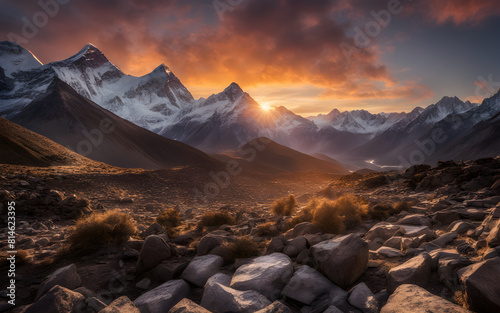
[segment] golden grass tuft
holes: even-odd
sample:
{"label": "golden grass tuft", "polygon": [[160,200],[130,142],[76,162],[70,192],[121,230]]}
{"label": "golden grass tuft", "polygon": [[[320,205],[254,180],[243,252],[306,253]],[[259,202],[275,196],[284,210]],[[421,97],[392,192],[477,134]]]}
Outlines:
{"label": "golden grass tuft", "polygon": [[163,211],[157,216],[156,221],[159,224],[167,230],[179,226],[181,223],[181,219],[180,215],[178,211],[172,208],[173,209],[168,209]]}
{"label": "golden grass tuft", "polygon": [[73,251],[79,251],[83,252],[96,250],[106,245],[113,244],[119,244],[127,241],[136,231],[135,225],[129,214],[123,213],[116,210],[100,213],[94,213],[77,221],[73,230],[69,237],[69,242]]}
{"label": "golden grass tuft", "polygon": [[334,200],[323,198],[320,199],[316,198],[311,199],[307,205],[294,217],[288,221],[287,226],[291,228],[300,223],[305,222],[311,222],[314,224],[324,232],[331,233],[343,233],[346,229],[358,226],[367,215],[368,204],[364,200],[350,195],[346,195]]}
{"label": "golden grass tuft", "polygon": [[283,216],[291,216],[294,210],[297,205],[294,195],[290,195],[286,197],[285,197],[275,200],[271,207],[271,211],[276,215]]}
{"label": "golden grass tuft", "polygon": [[212,211],[204,214],[202,216],[198,224],[199,227],[208,227],[221,226],[225,224],[231,225],[235,223],[233,218],[229,213],[225,212],[216,212]]}
{"label": "golden grass tuft", "polygon": [[268,223],[261,224],[259,227],[258,225],[255,235],[261,237],[268,237],[277,236],[279,233],[279,231],[276,224],[272,222],[268,222]]}
{"label": "golden grass tuft", "polygon": [[260,255],[260,248],[258,244],[254,241],[246,237],[239,237],[236,241],[225,243],[224,246],[228,250],[229,254],[229,258],[232,260],[248,258]]}

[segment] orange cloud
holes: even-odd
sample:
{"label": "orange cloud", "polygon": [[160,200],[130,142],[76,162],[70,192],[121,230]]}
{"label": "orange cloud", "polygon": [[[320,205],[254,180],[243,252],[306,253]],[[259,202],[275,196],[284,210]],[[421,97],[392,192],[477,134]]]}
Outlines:
{"label": "orange cloud", "polygon": [[443,24],[447,22],[452,22],[456,25],[467,24],[475,25],[490,17],[500,15],[500,6],[498,0],[443,0],[439,1],[427,0],[421,4],[423,4],[422,9],[422,14],[427,14],[434,21],[439,24]]}

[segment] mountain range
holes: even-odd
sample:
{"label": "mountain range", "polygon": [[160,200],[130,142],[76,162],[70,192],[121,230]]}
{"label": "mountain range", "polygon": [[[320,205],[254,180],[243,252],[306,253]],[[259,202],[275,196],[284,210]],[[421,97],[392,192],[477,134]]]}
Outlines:
{"label": "mountain range", "polygon": [[[322,154],[346,163],[360,167],[380,165],[402,167],[417,163],[434,163],[441,159],[465,160],[470,158],[497,156],[500,152],[500,145],[494,145],[497,116],[500,111],[499,93],[485,100],[479,105],[453,97],[443,97],[440,101],[425,108],[418,107],[408,113],[400,112],[373,114],[364,110],[346,111],[333,110],[328,114],[305,118],[281,106],[264,111],[257,102],[237,84],[233,83],[224,90],[205,99],[194,99],[189,91],[166,65],[162,64],[148,74],[141,77],[128,76],[107,59],[101,51],[90,43],[69,59],[43,65],[31,52],[12,42],[0,42],[0,115],[50,137],[56,137],[55,133],[73,127],[79,123],[65,122],[51,130],[44,130],[43,116],[53,109],[52,102],[61,104],[70,94],[73,104],[78,103],[81,110],[66,110],[76,120],[90,108],[116,120],[137,132],[148,131],[147,138],[167,138],[187,145],[182,148],[188,150],[187,144],[208,153],[222,153],[235,150],[259,137],[266,137],[281,145],[309,154]],[[155,156],[150,158],[148,166],[153,168],[166,165]],[[159,157],[170,165],[178,163],[166,154]],[[205,160],[205,153],[192,153]],[[105,163],[104,152],[97,159]],[[110,138],[110,148],[114,139]],[[120,148],[128,149],[126,144]]]}

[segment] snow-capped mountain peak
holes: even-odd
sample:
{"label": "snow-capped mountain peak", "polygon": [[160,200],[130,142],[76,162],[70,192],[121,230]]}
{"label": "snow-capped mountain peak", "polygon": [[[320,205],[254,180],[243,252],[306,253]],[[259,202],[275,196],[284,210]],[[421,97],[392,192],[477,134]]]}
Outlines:
{"label": "snow-capped mountain peak", "polygon": [[8,77],[12,77],[12,74],[22,71],[28,71],[39,67],[43,65],[30,51],[22,47],[18,44],[14,42],[6,41],[0,41],[0,66],[3,70],[5,75]]}

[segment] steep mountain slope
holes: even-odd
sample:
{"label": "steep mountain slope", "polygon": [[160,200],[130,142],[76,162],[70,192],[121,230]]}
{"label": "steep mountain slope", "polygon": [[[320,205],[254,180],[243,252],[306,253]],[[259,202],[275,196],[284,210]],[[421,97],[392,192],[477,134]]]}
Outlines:
{"label": "steep mountain slope", "polygon": [[243,168],[248,171],[260,172],[268,174],[277,174],[287,172],[297,172],[312,171],[324,173],[343,174],[347,174],[350,172],[336,161],[331,162],[319,159],[310,155],[302,153],[279,144],[267,138],[259,137],[243,145],[237,150],[231,151],[218,156],[219,159],[227,161],[232,159],[237,160],[239,165]]}
{"label": "steep mountain slope", "polygon": [[[443,97],[440,101],[426,108],[419,115],[417,111],[409,114],[418,115],[410,122],[403,120],[368,142],[350,151],[349,154],[357,158],[362,158],[366,160],[373,159],[376,164],[387,165],[400,165],[410,158],[416,153],[421,150],[420,143],[427,138],[431,138],[437,127],[451,138],[456,136],[456,132],[453,128],[446,124],[450,116],[463,114],[477,107],[469,102],[464,102],[455,97]],[[422,163],[428,162],[427,156],[423,158]],[[441,122],[441,126],[435,127]]]}
{"label": "steep mountain slope", "polygon": [[43,135],[92,159],[121,167],[152,169],[158,169],[186,165],[208,165],[217,163],[205,154],[185,144],[162,137],[121,118],[83,97],[68,85],[56,77],[45,94],[36,99],[15,116],[13,121],[33,131]]}
{"label": "steep mountain slope", "polygon": [[328,115],[320,115],[310,118],[319,128],[331,127],[337,130],[347,132],[358,134],[370,134],[373,136],[383,132],[406,117],[407,113],[386,113],[372,114],[367,111],[363,110],[346,111],[342,112],[334,108]]}
{"label": "steep mountain slope", "polygon": [[157,132],[172,122],[179,110],[183,107],[191,104],[194,100],[190,93],[173,73],[163,64],[159,66],[151,73],[141,77],[136,77],[125,74],[107,59],[105,55],[92,44],[88,44],[76,54],[68,59],[43,65],[27,50],[12,42],[4,41],[0,43],[0,66],[3,70],[0,74],[0,86],[5,85],[0,90],[0,115],[11,118],[37,97],[44,93],[55,76],[68,84],[81,95],[118,115],[142,127]]}
{"label": "steep mountain slope", "polygon": [[75,165],[99,163],[88,159],[64,147],[45,137],[31,131],[21,126],[0,117],[0,164],[11,164],[29,166],[71,165]]}
{"label": "steep mountain slope", "polygon": [[303,150],[311,146],[309,139],[316,133],[317,127],[310,121],[297,115],[283,107],[274,108],[268,111],[263,111],[259,104],[240,88],[236,83],[232,84],[222,92],[212,96],[181,112],[179,121],[161,131],[160,134],[166,137],[175,139],[189,144],[205,151],[216,153],[237,148],[244,143],[261,136],[266,137],[293,148]]}

